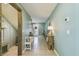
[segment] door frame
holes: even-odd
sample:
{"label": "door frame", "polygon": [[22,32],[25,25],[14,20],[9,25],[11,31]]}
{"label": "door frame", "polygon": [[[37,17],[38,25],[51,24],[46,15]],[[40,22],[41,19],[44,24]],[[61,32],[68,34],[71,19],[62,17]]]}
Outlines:
{"label": "door frame", "polygon": [[22,55],[22,11],[20,7],[15,3],[9,3],[12,7],[16,9],[18,11],[17,15],[18,13],[18,28],[17,32],[18,38],[18,56]]}

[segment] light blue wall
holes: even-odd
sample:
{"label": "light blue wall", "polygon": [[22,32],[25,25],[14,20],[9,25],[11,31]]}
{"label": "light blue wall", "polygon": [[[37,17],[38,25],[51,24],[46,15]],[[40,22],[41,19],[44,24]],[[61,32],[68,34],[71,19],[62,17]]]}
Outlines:
{"label": "light blue wall", "polygon": [[23,26],[22,31],[22,35],[23,41],[22,39],[23,45],[22,43],[23,47],[23,51],[25,48],[25,43],[26,39],[25,38],[29,39],[28,38],[29,36],[29,32],[32,31],[32,26],[31,28],[32,24],[31,26],[31,20],[30,16],[26,13],[24,12],[26,11],[22,10],[22,20]]}
{"label": "light blue wall", "polygon": [[24,34],[29,35],[29,33],[31,30],[31,19],[29,15],[28,15],[23,11],[22,15],[23,17],[22,16],[23,20],[23,30]]}
{"label": "light blue wall", "polygon": [[[47,25],[49,22],[50,20],[52,25],[53,24],[54,24],[55,32],[54,36],[55,34],[55,48],[59,54],[60,55],[64,55],[68,56],[72,55],[70,56],[75,55],[79,55],[79,50],[78,52],[79,48],[79,35],[78,37],[79,33],[79,25],[78,27],[79,23],[78,24],[79,20],[79,4],[75,4],[69,3],[71,4],[66,4],[62,3],[64,4],[58,4],[55,10],[51,15],[50,17],[46,23],[46,29],[48,25]],[[68,17],[70,18],[70,21],[66,22],[68,21],[65,21],[65,18]],[[67,34],[67,30],[71,31],[70,32],[70,34]]]}
{"label": "light blue wall", "polygon": [[43,35],[44,30],[45,28],[45,24],[44,23],[40,23],[39,26],[39,35]]}
{"label": "light blue wall", "polygon": [[79,57],[79,4],[76,4],[76,6],[75,13],[76,11],[75,15],[75,19],[76,17],[75,22],[75,28],[76,26],[75,31],[76,36],[75,34],[76,44],[76,46],[75,44],[76,48],[76,55],[78,55]]}
{"label": "light blue wall", "polygon": [[45,23],[45,33],[47,36],[48,25],[49,27],[49,21],[51,20],[47,20]]}

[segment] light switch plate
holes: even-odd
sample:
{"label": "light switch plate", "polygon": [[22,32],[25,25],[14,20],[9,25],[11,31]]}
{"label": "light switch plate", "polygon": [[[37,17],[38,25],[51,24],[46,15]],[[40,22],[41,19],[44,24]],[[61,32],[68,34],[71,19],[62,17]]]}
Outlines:
{"label": "light switch plate", "polygon": [[70,34],[70,30],[68,30],[66,32],[68,36]]}

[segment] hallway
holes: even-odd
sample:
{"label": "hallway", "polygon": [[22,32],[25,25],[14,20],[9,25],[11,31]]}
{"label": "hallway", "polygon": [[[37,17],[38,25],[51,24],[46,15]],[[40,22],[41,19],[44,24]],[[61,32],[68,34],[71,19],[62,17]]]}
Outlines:
{"label": "hallway", "polygon": [[[52,50],[48,50],[48,47],[46,42],[43,36],[41,35],[38,37],[34,37],[34,42],[32,48],[32,50],[27,50],[23,51],[23,54],[21,55],[26,56],[56,56],[56,55]],[[3,55],[5,56],[16,56],[17,54],[17,47],[15,46],[11,48],[10,48],[8,52]]]}
{"label": "hallway", "polygon": [[[19,3],[3,4],[5,3],[1,4],[0,5],[1,6],[0,9],[1,10],[0,13],[1,17],[0,18],[1,23],[0,24],[1,29],[0,32],[0,55],[11,56],[11,55],[14,56],[18,56],[16,55],[21,56],[21,55],[25,56],[57,56],[55,55],[60,56],[74,56],[79,55],[79,25],[78,27],[79,23],[79,4],[75,4],[67,3],[69,4],[61,3],[32,3],[26,4],[28,3],[23,3],[17,4]],[[27,50],[28,49],[30,50]]]}

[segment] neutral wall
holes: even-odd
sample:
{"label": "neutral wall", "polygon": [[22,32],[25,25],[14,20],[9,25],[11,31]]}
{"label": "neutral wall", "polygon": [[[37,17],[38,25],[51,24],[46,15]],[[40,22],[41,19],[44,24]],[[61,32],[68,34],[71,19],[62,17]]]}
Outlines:
{"label": "neutral wall", "polygon": [[[55,34],[54,32],[55,40],[55,47],[56,51],[60,54],[59,55],[69,56],[72,55],[70,56],[75,55],[79,55],[79,50],[78,52],[79,48],[79,42],[78,44],[79,40],[79,35],[78,37],[79,33],[79,28],[78,23],[79,25],[78,21],[79,23],[79,4],[66,4],[62,3],[64,4],[58,4],[55,10],[54,10],[46,23],[46,30],[45,30],[47,33],[47,29],[49,22],[54,26],[51,27],[54,27]],[[70,20],[68,22],[64,20],[66,19],[64,18],[69,18]],[[68,35],[67,32],[70,31],[70,32]]]}
{"label": "neutral wall", "polygon": [[[12,47],[13,45],[15,45],[16,35],[18,35],[16,34],[16,30],[18,28],[17,26],[18,26],[17,20],[18,20],[17,17],[19,17],[17,16],[17,11],[11,6],[9,4],[2,4],[2,28],[4,28],[4,30],[2,30],[2,34],[3,36],[2,37],[4,36],[4,38],[2,38],[3,42],[2,44],[8,44],[9,49],[10,47]],[[3,31],[5,31],[3,32]],[[4,33],[4,35],[3,34]]]}
{"label": "neutral wall", "polygon": [[18,27],[18,17],[17,10],[10,5],[8,4],[2,4],[2,11],[3,17],[4,15],[7,19],[12,25],[14,27],[17,29]]}
{"label": "neutral wall", "polygon": [[5,45],[3,44],[8,44],[8,48],[10,48],[15,45],[16,35],[16,30],[8,23],[4,17],[2,19],[2,28],[4,28],[2,31],[2,44]]}

